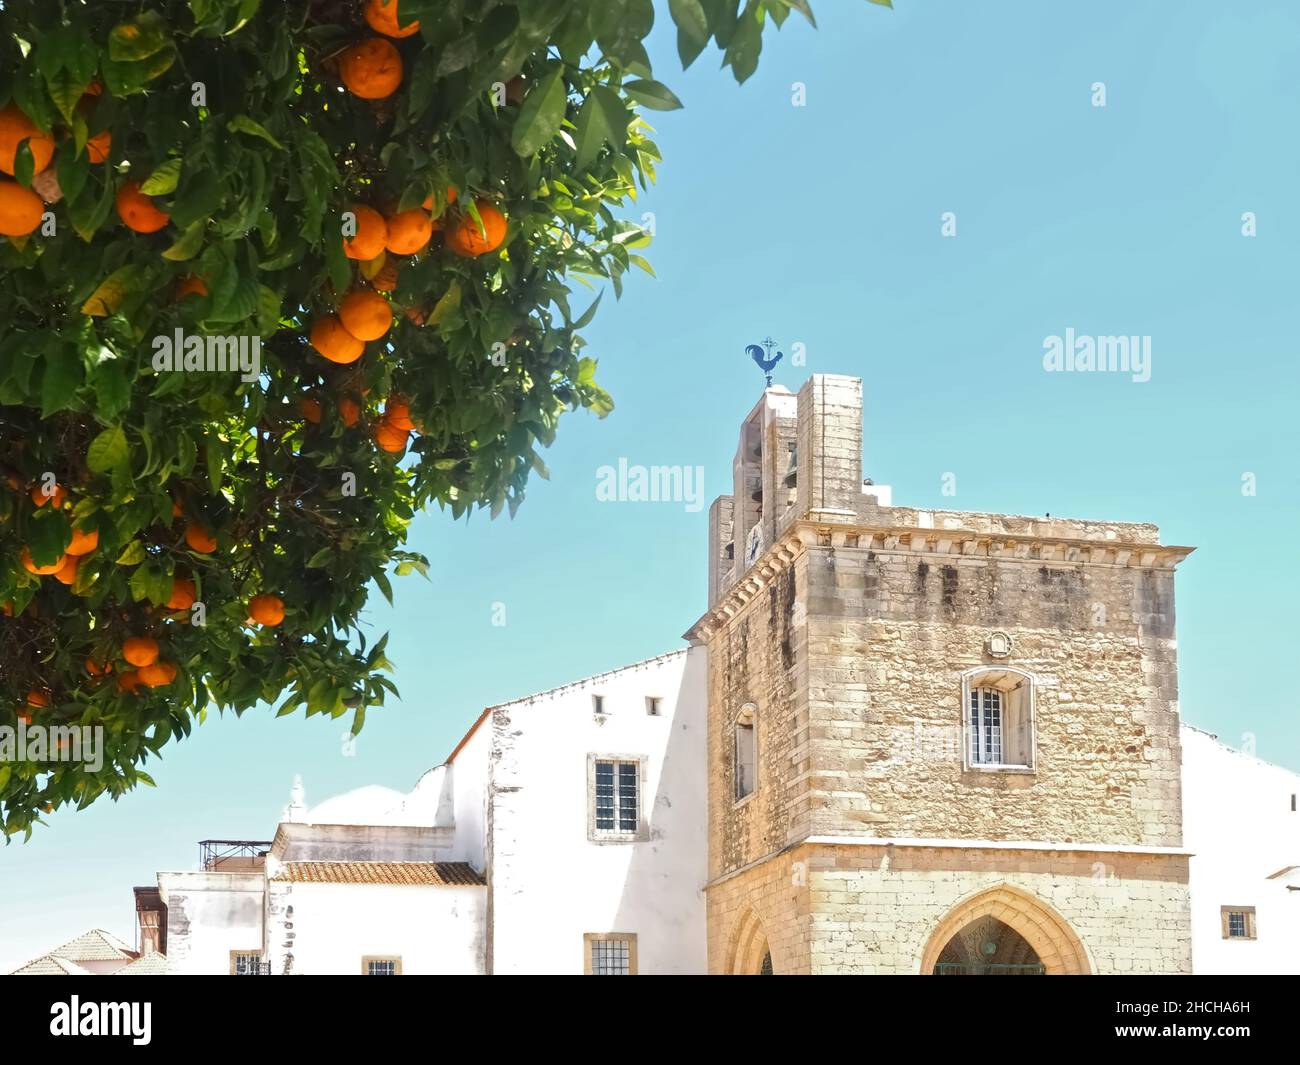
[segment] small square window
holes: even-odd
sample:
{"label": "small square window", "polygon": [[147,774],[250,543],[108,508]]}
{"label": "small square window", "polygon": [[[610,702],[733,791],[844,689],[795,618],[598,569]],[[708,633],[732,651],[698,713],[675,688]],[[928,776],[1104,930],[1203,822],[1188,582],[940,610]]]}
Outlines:
{"label": "small square window", "polygon": [[584,975],[636,975],[637,953],[636,935],[630,933],[584,934]]}
{"label": "small square window", "polygon": [[230,951],[230,975],[263,975],[264,971],[261,959],[260,952],[240,951]]}
{"label": "small square window", "polygon": [[362,971],[364,975],[401,975],[401,958],[394,956],[367,956],[362,959]]}
{"label": "small square window", "polygon": [[648,716],[661,716],[661,708],[662,700],[660,697],[646,696],[646,711]]}
{"label": "small square window", "polygon": [[1255,913],[1255,907],[1226,906],[1221,908],[1222,938],[1226,940],[1256,940]]}

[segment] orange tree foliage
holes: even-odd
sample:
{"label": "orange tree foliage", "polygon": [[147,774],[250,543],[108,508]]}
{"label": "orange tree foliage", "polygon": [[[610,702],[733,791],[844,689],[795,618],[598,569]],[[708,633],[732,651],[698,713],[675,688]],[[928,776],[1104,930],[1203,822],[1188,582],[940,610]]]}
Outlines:
{"label": "orange tree foliage", "polygon": [[[357,622],[373,586],[391,600],[390,572],[424,571],[426,560],[402,549],[412,514],[434,501],[457,517],[479,507],[514,513],[563,412],[583,408],[602,416],[612,407],[578,334],[597,306],[571,307],[572,282],[606,279],[617,292],[650,235],[618,214],[653,177],[659,155],[637,110],[679,107],[673,92],[653,78],[644,43],[656,16],[651,0],[401,0],[396,19],[383,0],[3,0],[0,21],[0,337],[0,734],[22,724],[102,727],[104,764],[10,756],[0,762],[0,825],[7,836],[29,832],[44,811],[153,782],[139,766],[213,706],[240,712],[263,700],[286,712],[352,714],[354,732],[391,690],[383,639],[369,646]],[[755,70],[765,25],[808,10],[807,0],[669,0],[683,65],[714,43],[739,81]],[[209,338],[243,338],[251,372],[210,368],[227,350]],[[187,358],[182,372],[160,360],[168,340]]]}

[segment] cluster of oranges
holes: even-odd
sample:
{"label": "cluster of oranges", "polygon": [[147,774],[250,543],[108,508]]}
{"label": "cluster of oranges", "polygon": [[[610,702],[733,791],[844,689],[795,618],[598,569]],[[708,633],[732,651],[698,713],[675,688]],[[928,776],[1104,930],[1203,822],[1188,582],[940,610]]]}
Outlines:
{"label": "cluster of oranges", "polygon": [[[79,565],[82,558],[94,552],[98,545],[99,536],[97,530],[84,530],[73,526],[71,530],[71,540],[64,553],[55,562],[45,565],[36,565],[28,547],[24,546],[20,557],[22,565],[28,572],[38,576],[52,575],[61,583],[70,586],[75,582]],[[67,491],[56,483],[47,494],[43,486],[36,486],[30,489],[30,496],[36,507],[50,506],[56,510],[62,510],[68,503]]]}
{"label": "cluster of oranges", "polygon": [[[12,177],[15,173],[17,154],[23,142],[27,144],[33,163],[33,176],[45,174],[52,161],[56,145],[54,135],[42,132],[15,104],[11,103],[0,110],[0,171]],[[0,178],[0,234],[13,237],[26,237],[39,226],[45,205],[37,193],[15,181]],[[108,160],[112,142],[111,133],[106,130],[88,139],[84,147],[90,163],[98,165]],[[88,122],[103,88],[95,81],[88,84],[76,106],[77,112]]]}

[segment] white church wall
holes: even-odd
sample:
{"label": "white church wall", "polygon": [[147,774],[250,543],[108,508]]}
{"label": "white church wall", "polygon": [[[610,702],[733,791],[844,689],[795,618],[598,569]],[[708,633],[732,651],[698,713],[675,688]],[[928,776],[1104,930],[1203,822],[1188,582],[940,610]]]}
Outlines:
{"label": "white church wall", "polygon": [[[693,648],[576,683],[555,692],[497,707],[479,733],[492,736],[489,796],[491,969],[496,974],[543,973],[580,974],[584,971],[584,934],[634,933],[639,974],[703,973],[706,969],[705,907],[702,889],[706,875],[705,654]],[[640,759],[646,838],[639,842],[592,842],[590,838],[589,755]],[[660,698],[658,717],[648,713],[647,697]],[[596,715],[593,696],[602,696],[604,715]]]}
{"label": "white church wall", "polygon": [[[1184,845],[1194,853],[1190,868],[1192,960],[1194,974],[1300,974],[1300,891],[1287,889],[1298,882],[1286,876],[1268,879],[1287,867],[1300,866],[1300,812],[1293,811],[1293,802],[1300,801],[1300,775],[1226,747],[1210,734],[1185,724],[1182,729]],[[1255,940],[1223,938],[1221,907],[1255,907]]]}
{"label": "white church wall", "polygon": [[482,721],[456,753],[446,770],[450,777],[453,800],[454,833],[452,848],[456,860],[468,861],[478,872],[484,872],[486,864],[486,816],[485,805],[488,770],[488,754],[491,743],[491,729]]}

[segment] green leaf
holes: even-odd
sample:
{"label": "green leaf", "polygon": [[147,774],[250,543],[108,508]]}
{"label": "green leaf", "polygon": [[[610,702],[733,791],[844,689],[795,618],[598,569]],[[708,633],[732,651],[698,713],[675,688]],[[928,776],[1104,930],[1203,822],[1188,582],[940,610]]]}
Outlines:
{"label": "green leaf", "polygon": [[36,565],[47,566],[57,561],[64,553],[71,540],[72,528],[66,517],[51,506],[42,506],[32,517],[27,524],[26,544]]}
{"label": "green leaf", "polygon": [[195,257],[202,248],[206,235],[208,219],[201,218],[196,220],[184,229],[176,241],[167,249],[161,253],[166,260],[179,262],[187,261]]}
{"label": "green leaf", "polygon": [[179,158],[169,158],[155,169],[145,181],[140,185],[140,192],[149,196],[169,195],[177,188],[183,164]]}
{"label": "green leaf", "polygon": [[440,298],[427,320],[427,325],[436,325],[440,323],[459,308],[462,296],[461,286],[458,281],[453,280],[445,294]]}
{"label": "green leaf", "polygon": [[24,139],[17,148],[14,164],[14,178],[25,188],[30,188],[32,180],[35,175],[35,166],[34,157],[31,151],[29,139]]}
{"label": "green leaf", "polygon": [[71,71],[61,68],[57,73],[46,78],[47,87],[51,98],[67,123],[71,124],[75,107],[81,96],[85,86],[85,80],[78,77]]}
{"label": "green leaf", "polygon": [[119,62],[132,62],[149,58],[169,46],[170,42],[163,19],[158,13],[149,11],[143,13],[131,21],[120,24],[110,31],[108,53],[110,59]]}
{"label": "green leaf", "polygon": [[669,10],[672,18],[678,29],[678,50],[683,69],[688,68],[705,48],[711,36],[708,19],[700,0],[669,0]]}
{"label": "green leaf", "polygon": [[119,426],[103,430],[90,444],[87,451],[87,465],[93,473],[105,473],[126,461],[129,453],[127,438],[123,429]]}
{"label": "green leaf", "polygon": [[70,407],[76,391],[83,383],[84,367],[80,354],[73,348],[64,344],[54,344],[47,348],[44,357],[44,370],[41,387],[41,417],[47,419],[52,413]]}
{"label": "green leaf", "polygon": [[115,560],[116,564],[124,566],[136,566],[146,558],[146,549],[140,541],[131,541]]}
{"label": "green leaf", "polygon": [[577,152],[575,162],[575,170],[581,172],[594,162],[602,148],[612,140],[613,130],[608,121],[606,110],[597,101],[597,93],[593,90],[584,103],[579,113],[576,124],[576,140]]}
{"label": "green leaf", "polygon": [[243,133],[260,138],[279,150],[284,151],[285,147],[260,124],[246,115],[241,114],[232,119],[227,126],[230,131]]}
{"label": "green leaf", "polygon": [[627,94],[642,105],[655,110],[668,111],[682,108],[682,102],[668,87],[657,81],[645,79],[640,79],[625,83],[622,87]]}
{"label": "green leaf", "polygon": [[533,155],[552,140],[560,130],[565,116],[567,103],[567,86],[562,65],[557,64],[532,87],[526,97],[512,131],[512,147],[522,158]]}

